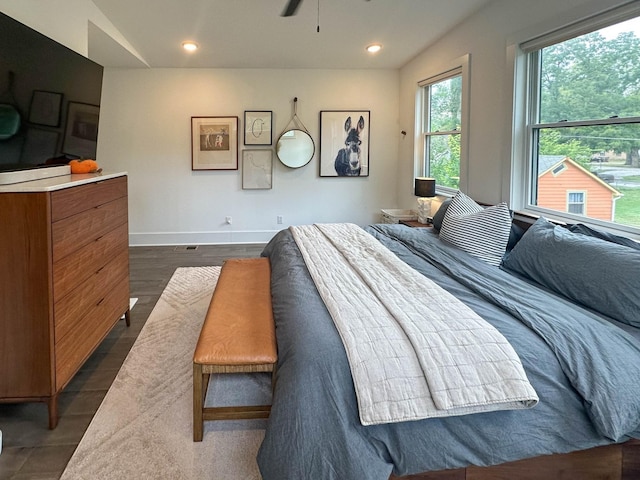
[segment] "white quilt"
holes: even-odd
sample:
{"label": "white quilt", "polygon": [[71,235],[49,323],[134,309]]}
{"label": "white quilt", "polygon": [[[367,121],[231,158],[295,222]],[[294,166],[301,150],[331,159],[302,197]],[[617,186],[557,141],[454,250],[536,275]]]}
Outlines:
{"label": "white quilt", "polygon": [[387,423],[499,410],[530,408],[538,402],[538,396],[528,380],[517,355],[509,343],[497,330],[451,294],[407,265],[360,227],[350,224],[319,224],[290,228],[313,279],[336,325],[346,350],[357,395],[360,418],[363,425]]}

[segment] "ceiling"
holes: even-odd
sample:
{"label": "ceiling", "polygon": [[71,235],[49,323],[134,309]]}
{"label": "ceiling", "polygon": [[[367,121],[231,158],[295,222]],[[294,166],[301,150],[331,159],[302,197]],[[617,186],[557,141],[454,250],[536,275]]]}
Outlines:
{"label": "ceiling", "polygon": [[[90,29],[89,47],[91,58],[108,67],[141,66],[183,68],[316,68],[340,69],[351,68],[399,68],[430,44],[491,0],[304,0],[294,17],[280,17],[288,0],[92,0],[127,40],[143,61],[134,58],[107,35],[95,28]],[[197,52],[189,54],[182,50],[181,43],[191,39],[201,45]],[[368,54],[364,48],[371,43],[382,43],[383,49],[375,55]]]}

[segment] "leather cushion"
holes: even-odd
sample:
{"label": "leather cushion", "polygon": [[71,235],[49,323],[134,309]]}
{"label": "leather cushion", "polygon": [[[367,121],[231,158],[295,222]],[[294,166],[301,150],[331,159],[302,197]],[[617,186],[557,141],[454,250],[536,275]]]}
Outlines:
{"label": "leather cushion", "polygon": [[231,259],[224,262],[194,353],[194,363],[213,365],[251,365],[275,363],[277,359],[277,353],[270,287],[270,264],[268,258],[252,258],[250,259]]}

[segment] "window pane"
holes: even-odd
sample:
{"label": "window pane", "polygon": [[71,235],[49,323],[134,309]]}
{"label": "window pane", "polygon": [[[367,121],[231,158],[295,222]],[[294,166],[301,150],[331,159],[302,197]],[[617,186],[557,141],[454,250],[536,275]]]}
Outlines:
{"label": "window pane", "polygon": [[568,212],[570,213],[582,215],[584,212],[584,205],[582,204],[569,204],[568,207]]}
{"label": "window pane", "polygon": [[429,168],[428,175],[436,179],[436,185],[458,189],[459,188],[460,172],[460,134],[452,135],[439,135],[427,136],[426,140],[428,165]]}
{"label": "window pane", "polygon": [[613,116],[624,117],[640,116],[640,71],[637,60],[640,56],[640,17],[542,49],[541,54],[540,95],[540,114],[539,123],[552,123],[563,121],[605,119]]}
{"label": "window pane", "polygon": [[[535,195],[537,205],[558,211],[582,214],[586,213],[589,217],[621,224],[640,227],[640,124],[560,128],[542,128],[537,130],[538,142],[538,155],[534,166],[536,170]],[[579,206],[570,206],[573,202],[582,204],[581,211],[577,210]],[[583,192],[580,196],[577,192]]]}
{"label": "window pane", "polygon": [[429,91],[429,124],[428,132],[460,130],[461,126],[461,95],[462,79],[460,75],[452,78],[439,82],[430,86]]}
{"label": "window pane", "polygon": [[580,192],[570,192],[569,195],[569,203],[583,203],[584,201],[584,193]]}

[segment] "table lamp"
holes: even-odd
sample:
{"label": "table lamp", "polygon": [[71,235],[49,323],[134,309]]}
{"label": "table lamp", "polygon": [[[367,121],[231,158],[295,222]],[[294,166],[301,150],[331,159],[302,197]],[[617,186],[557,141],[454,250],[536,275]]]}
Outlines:
{"label": "table lamp", "polygon": [[422,177],[415,178],[414,191],[414,195],[418,197],[418,221],[423,224],[431,223],[432,217],[432,201],[436,194],[436,181],[434,178]]}

